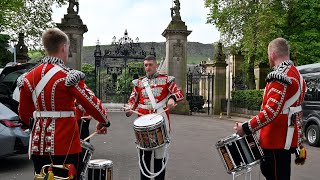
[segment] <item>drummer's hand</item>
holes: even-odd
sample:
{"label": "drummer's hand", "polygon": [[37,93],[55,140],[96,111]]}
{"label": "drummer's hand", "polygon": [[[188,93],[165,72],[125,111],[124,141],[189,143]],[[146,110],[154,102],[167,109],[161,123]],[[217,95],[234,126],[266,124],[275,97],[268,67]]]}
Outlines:
{"label": "drummer's hand", "polygon": [[90,116],[82,116],[81,119],[87,121],[88,120],[92,120],[92,116],[88,115]]}
{"label": "drummer's hand", "polygon": [[104,126],[103,123],[99,122],[96,127],[96,130],[97,134],[107,134],[107,127]]}
{"label": "drummer's hand", "polygon": [[244,136],[245,134],[245,133],[242,127],[242,123],[240,123],[236,122],[234,129],[239,136]]}
{"label": "drummer's hand", "polygon": [[170,98],[168,101],[167,106],[169,110],[175,109],[173,108],[177,105],[174,99]]}
{"label": "drummer's hand", "polygon": [[130,110],[132,109],[127,105],[126,105],[123,107],[125,111],[127,117],[129,117],[134,113]]}

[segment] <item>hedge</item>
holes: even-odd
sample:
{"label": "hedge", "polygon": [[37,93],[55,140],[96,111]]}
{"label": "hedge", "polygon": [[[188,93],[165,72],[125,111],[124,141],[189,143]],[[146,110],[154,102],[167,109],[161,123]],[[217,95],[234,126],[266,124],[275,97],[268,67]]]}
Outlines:
{"label": "hedge", "polygon": [[246,108],[250,110],[260,110],[261,105],[263,97],[263,94],[264,90],[239,90],[235,91],[232,91],[232,98],[233,106],[242,108]]}

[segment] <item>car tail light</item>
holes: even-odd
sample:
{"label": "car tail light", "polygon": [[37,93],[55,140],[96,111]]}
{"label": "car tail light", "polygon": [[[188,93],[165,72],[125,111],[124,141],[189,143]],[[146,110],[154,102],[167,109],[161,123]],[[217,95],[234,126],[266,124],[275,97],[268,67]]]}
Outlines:
{"label": "car tail light", "polygon": [[20,124],[18,124],[14,123],[9,120],[0,120],[0,123],[8,127],[14,128],[12,127],[18,127],[22,125]]}

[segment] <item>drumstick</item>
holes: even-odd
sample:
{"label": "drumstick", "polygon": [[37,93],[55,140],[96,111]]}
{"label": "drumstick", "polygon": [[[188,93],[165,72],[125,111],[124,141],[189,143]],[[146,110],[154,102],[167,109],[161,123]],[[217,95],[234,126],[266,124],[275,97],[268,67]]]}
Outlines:
{"label": "drumstick", "polygon": [[169,108],[167,108],[167,109],[162,111],[156,114],[159,115],[169,110]]}
{"label": "drumstick", "polygon": [[84,141],[86,141],[98,133],[96,132],[93,133],[84,139]]}
{"label": "drumstick", "polygon": [[[138,112],[131,109],[128,110],[130,111],[137,114],[141,116],[145,115],[143,114]],[[121,108],[125,109],[125,107],[123,107]]]}
{"label": "drumstick", "polygon": [[169,110],[170,109],[165,109],[167,110],[164,110],[158,113],[154,116],[151,118],[151,119],[160,115],[165,112]]}
{"label": "drumstick", "polygon": [[141,116],[145,115],[143,114],[133,110],[129,110],[132,112],[137,114]]}
{"label": "drumstick", "polygon": [[93,117],[89,116],[82,116],[81,119],[91,119]]}

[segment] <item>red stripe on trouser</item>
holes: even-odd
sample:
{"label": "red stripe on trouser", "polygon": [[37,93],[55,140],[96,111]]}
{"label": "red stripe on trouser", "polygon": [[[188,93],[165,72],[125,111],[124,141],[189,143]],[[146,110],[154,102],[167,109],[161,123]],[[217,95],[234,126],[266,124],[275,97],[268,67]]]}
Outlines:
{"label": "red stripe on trouser", "polygon": [[274,160],[274,172],[275,180],[278,180],[277,173],[277,164],[276,166],[277,163],[275,155],[275,153],[276,152],[272,151],[273,152]]}
{"label": "red stripe on trouser", "polygon": [[80,173],[82,172],[79,172],[80,160],[80,156],[81,152],[79,153],[78,154],[78,160],[76,170],[76,177],[77,175],[76,180],[78,180],[80,179]]}

